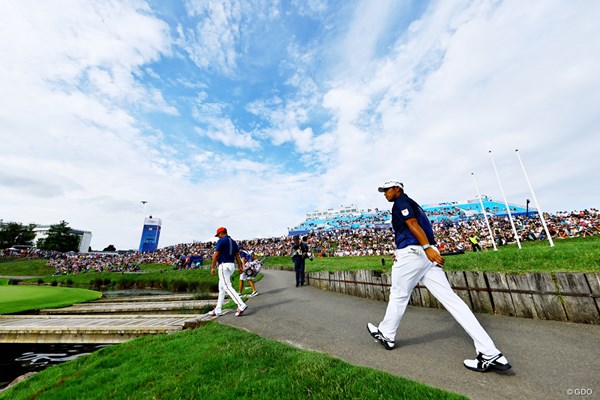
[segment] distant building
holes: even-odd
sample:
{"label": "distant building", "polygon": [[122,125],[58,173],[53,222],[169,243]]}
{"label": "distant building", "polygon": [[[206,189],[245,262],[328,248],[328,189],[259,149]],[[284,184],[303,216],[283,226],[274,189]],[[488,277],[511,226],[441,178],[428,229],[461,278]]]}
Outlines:
{"label": "distant building", "polygon": [[[92,232],[75,229],[71,229],[69,233],[79,236],[80,240],[79,249],[78,251],[81,253],[87,253],[90,247],[92,238]],[[38,225],[32,230],[35,234],[34,243],[37,243],[38,240],[47,238],[49,233],[50,225]]]}
{"label": "distant building", "polygon": [[145,218],[143,228],[139,249],[139,251],[143,253],[152,252],[156,251],[158,247],[159,240],[161,228],[161,218],[154,218],[151,217]]}

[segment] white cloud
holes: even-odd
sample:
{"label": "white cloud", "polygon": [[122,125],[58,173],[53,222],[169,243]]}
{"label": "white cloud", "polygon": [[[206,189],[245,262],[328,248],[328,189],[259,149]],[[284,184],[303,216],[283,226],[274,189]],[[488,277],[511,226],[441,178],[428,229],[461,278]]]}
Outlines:
{"label": "white cloud", "polygon": [[120,66],[116,66],[109,70],[92,67],[86,73],[88,88],[86,88],[89,93],[93,93],[101,99],[108,99],[113,103],[121,103],[127,105],[135,105],[140,107],[144,111],[159,111],[173,115],[177,115],[178,111],[175,107],[168,105],[164,99],[160,91],[154,89],[141,86],[135,80],[131,70]]}
{"label": "white cloud", "polygon": [[323,105],[333,111],[336,119],[340,125],[341,124],[358,123],[357,119],[359,115],[369,104],[371,100],[368,94],[361,93],[360,88],[354,87],[337,87],[332,89],[324,96]]}
{"label": "white cloud", "polygon": [[209,1],[187,0],[185,3],[188,16],[197,22],[193,28],[185,28],[180,25],[177,30],[181,40],[181,45],[189,55],[192,61],[200,68],[216,70],[225,75],[233,75],[237,67],[238,60],[245,47],[244,41],[248,24],[259,24],[263,21],[275,18],[279,15],[277,0],[266,0],[249,2],[234,0],[215,0]]}
{"label": "white cloud", "polygon": [[359,1],[354,11],[353,20],[348,29],[340,45],[340,50],[342,57],[340,64],[344,66],[346,72],[352,71],[350,75],[355,76],[363,74],[368,70],[375,55],[377,45],[383,33],[387,29],[387,25],[395,22],[390,18],[393,9],[399,7],[398,1],[383,0],[379,0],[376,6],[370,1]]}
{"label": "white cloud", "polygon": [[200,127],[196,127],[195,129],[198,134],[205,136],[214,141],[220,142],[227,146],[232,147],[253,149],[259,145],[257,141],[253,139],[252,134],[240,131],[236,127],[229,119],[223,118],[206,118],[204,121],[208,124],[208,128]]}
{"label": "white cloud", "polygon": [[214,1],[202,2],[190,1],[186,3],[189,15],[193,17],[207,17],[201,19],[194,30],[181,31],[185,36],[185,43],[184,47],[189,54],[191,59],[201,68],[212,66],[224,72],[231,71],[235,68],[237,56],[236,51],[237,42],[239,38],[240,8],[238,3],[229,1],[221,2]]}
{"label": "white cloud", "polygon": [[[593,180],[600,165],[593,154],[600,147],[594,127],[599,118],[593,110],[598,103],[600,78],[593,71],[600,67],[600,52],[599,29],[592,21],[600,15],[598,6],[582,3],[576,7],[559,3],[538,3],[531,7],[522,7],[516,2],[493,3],[473,3],[467,6],[438,2],[398,42],[395,52],[379,62],[358,91],[354,82],[339,81],[325,98],[325,105],[335,111],[340,120],[334,130],[341,151],[325,177],[342,198],[373,204],[379,194],[364,195],[360,194],[368,184],[374,188],[377,182],[394,176],[407,181],[408,192],[427,202],[464,199],[475,194],[469,172],[477,172],[487,193],[501,199],[487,151],[493,148],[505,178],[505,188],[514,202],[522,203],[529,194],[514,153],[517,147],[536,157],[529,160],[530,176],[535,173],[539,194],[551,210],[565,207],[567,203],[583,208],[597,205],[598,189],[589,187],[569,200],[558,194],[552,182],[568,186],[583,174]],[[360,124],[351,118],[373,107],[378,120],[377,131],[364,131]],[[566,173],[565,165],[578,167]],[[346,77],[345,71],[340,71],[340,78]]]}
{"label": "white cloud", "polygon": [[233,122],[228,118],[224,116],[226,105],[219,103],[209,103],[204,101],[208,98],[207,93],[201,92],[197,98],[195,103],[192,107],[192,115],[196,121],[200,126],[195,127],[195,131],[200,135],[221,143],[229,147],[255,149],[259,146],[259,142],[253,138],[252,133],[245,132],[237,128]]}
{"label": "white cloud", "polygon": [[292,0],[292,3],[300,15],[312,16],[310,17],[316,18],[321,17],[328,8],[328,4],[326,0]]}
{"label": "white cloud", "polygon": [[[157,60],[161,55],[169,52],[168,26],[151,16],[145,3],[83,2],[44,3],[20,1],[0,3],[0,57],[8,62],[0,63],[0,84],[4,93],[0,99],[1,143],[10,153],[0,158],[0,170],[4,171],[0,183],[3,194],[2,218],[22,222],[53,223],[66,219],[73,227],[95,231],[93,245],[105,246],[116,237],[125,248],[119,225],[130,223],[138,231],[140,215],[132,214],[127,204],[136,204],[139,198],[151,192],[156,181],[167,190],[171,183],[157,179],[155,173],[168,172],[169,177],[185,175],[186,171],[160,156],[165,147],[151,145],[138,129],[138,123],[126,107],[175,113],[175,109],[167,105],[158,91],[135,82],[134,76],[140,66]],[[114,221],[107,227],[102,225],[107,221]]]}

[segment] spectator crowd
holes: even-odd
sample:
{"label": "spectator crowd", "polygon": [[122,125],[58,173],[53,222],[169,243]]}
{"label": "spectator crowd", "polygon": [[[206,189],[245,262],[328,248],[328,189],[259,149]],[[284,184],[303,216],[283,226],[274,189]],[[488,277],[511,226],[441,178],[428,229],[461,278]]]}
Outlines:
{"label": "spectator crowd", "polygon": [[[179,244],[159,249],[152,253],[128,252],[124,254],[114,253],[62,253],[50,251],[32,250],[28,252],[27,257],[34,258],[46,258],[57,274],[96,272],[134,272],[140,269],[140,264],[156,263],[169,265],[176,269],[200,267],[187,262],[191,256],[200,256],[204,259],[211,259],[214,251],[214,242],[195,242],[184,244]],[[311,253],[316,257],[357,256],[377,255],[382,256],[391,254],[394,250],[393,232],[389,224],[380,224],[386,215],[378,211],[371,221],[377,225],[362,226],[358,228],[345,227],[309,230],[306,234]],[[472,217],[454,221],[447,219],[432,223],[440,253],[459,253],[473,250],[473,241],[469,239],[474,237],[484,251],[492,247],[492,239],[499,247],[516,241],[508,216],[489,218],[490,227],[494,235],[493,239],[489,234],[485,219]],[[588,210],[545,214],[548,230],[553,239],[592,236],[600,233],[600,212],[593,208]],[[264,239],[238,240],[239,244],[245,248],[251,250],[256,258],[291,255],[291,237],[285,236]],[[512,217],[520,241],[548,240],[539,215]]]}

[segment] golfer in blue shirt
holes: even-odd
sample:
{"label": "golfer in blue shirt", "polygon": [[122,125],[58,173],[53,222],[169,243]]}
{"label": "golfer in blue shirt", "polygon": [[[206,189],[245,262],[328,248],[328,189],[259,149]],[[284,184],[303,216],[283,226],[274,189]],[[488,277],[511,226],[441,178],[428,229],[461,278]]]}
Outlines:
{"label": "golfer in blue shirt", "polygon": [[219,294],[216,308],[209,313],[211,316],[220,316],[222,313],[222,307],[226,292],[237,305],[237,310],[235,316],[241,316],[248,307],[243,301],[237,292],[233,288],[231,282],[231,277],[235,270],[235,266],[234,261],[236,261],[240,270],[243,265],[239,255],[239,249],[237,244],[227,233],[227,229],[223,227],[218,228],[215,236],[219,238],[216,245],[216,250],[213,256],[211,268],[211,274],[214,275],[218,265],[219,285]]}
{"label": "golfer in blue shirt", "polygon": [[377,189],[392,203],[392,226],[394,231],[396,249],[394,254],[395,258],[392,270],[389,300],[384,318],[378,326],[368,323],[367,328],[370,334],[388,350],[394,349],[396,333],[414,288],[421,281],[431,293],[451,314],[473,340],[477,354],[476,359],[464,360],[464,367],[475,371],[484,372],[489,370],[502,371],[509,370],[511,366],[465,303],[452,289],[442,268],[445,261],[437,249],[432,227],[423,209],[413,200],[405,194],[403,184],[396,180],[389,180]]}

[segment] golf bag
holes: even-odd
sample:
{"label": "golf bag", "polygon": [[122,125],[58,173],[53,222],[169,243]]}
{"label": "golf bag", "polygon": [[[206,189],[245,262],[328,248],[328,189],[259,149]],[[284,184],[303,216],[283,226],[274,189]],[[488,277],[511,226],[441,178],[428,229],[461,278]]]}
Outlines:
{"label": "golf bag", "polygon": [[244,271],[246,277],[253,278],[260,272],[262,268],[262,264],[260,260],[254,260],[247,263],[246,263]]}

